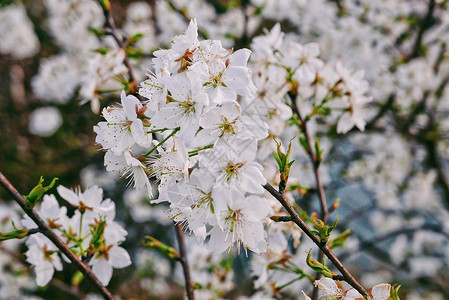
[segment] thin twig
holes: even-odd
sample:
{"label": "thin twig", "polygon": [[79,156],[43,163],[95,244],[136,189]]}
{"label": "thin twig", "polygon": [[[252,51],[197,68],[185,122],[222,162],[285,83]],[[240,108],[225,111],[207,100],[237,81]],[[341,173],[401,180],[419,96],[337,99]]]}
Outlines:
{"label": "thin twig", "polygon": [[365,296],[367,295],[367,292],[360,284],[348,271],[330,249],[327,245],[322,243],[320,239],[316,235],[312,234],[310,229],[304,221],[300,217],[289,202],[285,197],[285,195],[279,193],[274,187],[268,183],[263,186],[271,195],[277,199],[290,215],[294,223],[300,227],[303,232],[317,245],[324,254],[334,265],[341,273],[345,281],[358,291],[360,293]]}
{"label": "thin twig", "polygon": [[192,284],[186,252],[184,240],[184,234],[183,232],[180,224],[176,224],[175,226],[177,239],[178,241],[180,258],[179,259],[180,263],[181,262],[185,279],[185,286],[188,300],[194,300],[193,286]]}
{"label": "thin twig", "polygon": [[83,299],[87,296],[85,294],[80,291],[75,287],[67,284],[62,281],[55,278],[53,278],[50,282],[51,285],[58,289],[79,299]]}
{"label": "thin twig", "polygon": [[83,263],[67,246],[51,229],[42,219],[36,212],[31,209],[26,208],[25,204],[25,200],[21,194],[17,190],[7,179],[0,171],[0,182],[8,191],[12,195],[14,199],[21,207],[26,214],[36,223],[40,230],[40,232],[50,239],[61,252],[68,257],[71,262],[75,264],[78,269],[87,277],[103,296],[106,299],[115,299],[108,289],[100,282],[89,266]]}
{"label": "thin twig", "polygon": [[[297,116],[299,118],[301,130],[303,131],[306,141],[307,147],[307,151],[313,167],[316,184],[320,201],[321,213],[321,220],[326,224],[329,215],[325,193],[321,178],[319,166],[320,164],[320,159],[315,152],[312,146],[312,142],[308,130],[307,123],[307,119],[302,118],[300,111],[297,105],[295,100],[294,95],[290,95],[291,101],[291,106],[293,111]],[[318,288],[319,287],[315,286],[313,292],[312,299],[314,300],[318,299]],[[321,261],[324,257],[324,253],[320,250],[318,257],[318,261]],[[322,274],[318,272],[316,275],[315,280],[319,280]]]}

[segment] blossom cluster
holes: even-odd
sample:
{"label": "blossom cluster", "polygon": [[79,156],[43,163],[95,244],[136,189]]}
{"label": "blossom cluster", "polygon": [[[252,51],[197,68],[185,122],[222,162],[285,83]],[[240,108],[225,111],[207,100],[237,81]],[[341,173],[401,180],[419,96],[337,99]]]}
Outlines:
{"label": "blossom cluster", "polygon": [[[259,195],[264,191],[262,186],[266,181],[262,174],[262,166],[256,162],[257,142],[267,136],[267,126],[257,114],[244,114],[238,100],[249,102],[254,98],[256,89],[251,79],[251,73],[246,65],[251,51],[244,49],[234,51],[223,48],[219,40],[198,40],[197,25],[193,19],[185,34],[174,37],[170,49],[155,51],[154,72],[148,72],[148,78],[140,84],[139,94],[146,99],[144,104],[135,97],[121,92],[121,107],[107,107],[102,112],[106,122],[100,122],[94,129],[97,134],[96,142],[106,150],[105,163],[107,170],[129,177],[135,188],[146,188],[151,197],[152,189],[149,177],[155,177],[158,183],[158,199],[153,202],[169,201],[171,218],[185,225],[185,229],[194,232],[201,243],[210,235],[209,246],[220,252],[235,245],[258,252],[266,251],[266,234],[262,222],[269,212],[269,207]],[[158,143],[153,135],[161,135],[162,142]]]}
{"label": "blossom cluster", "polygon": [[[440,284],[440,275],[448,266],[447,164],[449,156],[447,86],[449,54],[446,41],[449,38],[447,1],[326,1],[277,0],[234,1],[179,0],[128,3],[116,25],[126,47],[120,50],[110,34],[100,4],[93,0],[64,0],[27,1],[25,6],[18,1],[0,7],[0,52],[5,56],[5,85],[10,84],[12,97],[2,102],[2,109],[10,107],[9,100],[26,115],[29,114],[29,133],[48,137],[56,132],[55,140],[76,127],[76,143],[80,127],[72,125],[66,108],[82,98],[82,103],[90,102],[93,112],[118,95],[123,88],[136,94],[124,62],[127,58],[139,84],[155,48],[169,45],[170,50],[155,51],[154,67],[141,85],[139,98],[123,94],[121,107],[110,107],[102,112],[107,122],[99,123],[97,141],[106,151],[107,170],[131,178],[131,184],[143,191],[128,190],[124,198],[131,217],[126,228],[138,228],[153,233],[170,222],[163,213],[164,205],[148,206],[148,199],[135,199],[141,193],[169,204],[171,219],[181,223],[214,250],[247,241],[257,253],[270,246],[263,255],[252,255],[250,267],[257,293],[251,296],[253,299],[270,299],[277,292],[298,298],[298,291],[310,289],[308,279],[298,280],[298,269],[308,271],[303,252],[315,247],[293,222],[272,222],[266,216],[286,216],[282,206],[269,195],[253,190],[259,189],[263,180],[255,166],[276,189],[279,183],[279,168],[271,156],[277,145],[273,137],[284,145],[295,136],[290,157],[294,159],[284,197],[308,212],[316,210],[313,168],[304,146],[297,142],[303,131],[299,129],[295,103],[307,125],[312,139],[324,150],[319,168],[328,201],[335,196],[341,199],[340,217],[348,211],[356,211],[342,223],[353,230],[344,247],[332,249],[350,269],[357,264],[362,284],[369,287],[385,281],[400,281],[407,299],[445,299],[446,284]],[[197,59],[208,42],[184,37],[183,47],[172,38],[187,27],[186,20],[197,17],[198,32],[206,38],[221,40],[223,48],[251,47],[251,60],[240,65],[229,60],[229,66],[249,67],[252,84],[246,83],[246,78],[238,77],[237,84],[245,85],[250,89],[244,92],[225,90],[234,85],[223,79],[216,89],[206,74],[227,69],[227,60],[240,51],[227,55],[216,51],[225,69],[205,59],[207,73]],[[226,215],[229,205],[264,225],[246,227],[257,232],[258,246],[239,232],[234,240],[235,219]],[[228,178],[219,172],[230,158],[238,167],[242,158],[252,163],[249,173]],[[186,89],[201,99],[201,104],[190,106],[196,112],[185,117],[188,101],[179,101]],[[27,144],[20,133],[17,140],[20,161],[28,158],[35,143]],[[236,121],[229,133],[214,129],[214,119],[223,117]],[[189,262],[206,271],[193,273],[194,279],[204,278],[210,267],[197,256]],[[219,295],[240,289],[230,282],[237,275],[228,273]],[[197,281],[211,288],[195,292],[206,294],[219,285],[222,277]],[[1,296],[9,285],[6,276],[11,265],[4,266],[0,275]],[[101,180],[110,180],[112,173],[100,177],[98,170],[85,182],[101,184]],[[153,290],[154,295],[170,292],[171,284]],[[352,294],[340,291],[327,297],[342,297]],[[43,101],[19,107],[24,100]],[[245,174],[260,180],[245,182]],[[166,269],[160,272],[169,279],[172,273]],[[39,69],[28,63],[40,60]],[[7,133],[5,145],[15,136]],[[256,36],[265,25],[265,36]],[[233,204],[245,201],[249,208]],[[362,135],[352,128],[367,129]],[[35,108],[52,102],[52,107]],[[196,252],[193,242],[187,249]],[[187,102],[182,109],[176,103]],[[42,156],[35,156],[37,166]],[[242,133],[255,136],[247,139]],[[249,149],[256,149],[255,158]]]}
{"label": "blossom cluster", "polygon": [[[58,201],[54,195],[44,195],[42,202],[36,212],[66,245],[81,259],[87,261],[102,284],[107,285],[112,277],[113,268],[123,268],[131,264],[130,256],[126,250],[119,246],[125,239],[127,232],[122,226],[115,221],[115,203],[108,199],[103,199],[103,192],[101,188],[94,186],[82,192],[78,189],[72,190],[60,185],[57,190],[62,199],[68,202],[72,207],[76,209],[72,217],[67,216],[67,207],[59,205]],[[62,271],[63,267],[59,250],[41,231],[33,234],[25,241],[29,249],[26,253],[27,261],[35,268],[37,285],[44,286],[52,279],[55,270]],[[22,220],[22,225],[29,230],[38,228],[37,224],[26,214]],[[67,262],[71,262],[63,254],[62,258]]]}
{"label": "blossom cluster", "polygon": [[283,101],[288,93],[291,99],[286,104],[290,104],[293,100],[300,108],[304,118],[310,118],[317,115],[325,116],[325,122],[330,125],[336,124],[336,133],[346,133],[355,126],[360,130],[364,131],[366,118],[364,111],[367,103],[371,101],[371,97],[367,95],[369,84],[364,78],[364,71],[360,70],[356,71],[345,67],[341,61],[334,63],[320,60],[320,45],[314,42],[303,44],[286,40],[278,22],[270,31],[265,31],[265,35],[254,38],[251,45],[254,52],[252,58],[252,69],[258,93],[258,97],[265,105],[267,112],[267,122],[271,131],[271,136],[279,137],[284,131],[285,126],[278,125],[290,117],[291,112]]}

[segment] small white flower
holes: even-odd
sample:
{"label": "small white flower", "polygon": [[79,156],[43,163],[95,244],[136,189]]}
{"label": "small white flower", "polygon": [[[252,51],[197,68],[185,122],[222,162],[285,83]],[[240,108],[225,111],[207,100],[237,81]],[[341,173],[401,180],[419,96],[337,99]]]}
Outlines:
{"label": "small white flower", "polygon": [[204,146],[215,143],[219,137],[223,137],[224,139],[229,140],[236,136],[236,134],[244,131],[244,127],[240,119],[240,106],[235,102],[229,102],[217,107],[213,107],[206,111],[202,116],[199,123],[202,128],[196,135],[192,144],[195,146]]}
{"label": "small white flower", "polygon": [[110,150],[106,152],[104,160],[105,161],[106,171],[113,172],[122,177],[129,179],[129,184],[134,186],[134,188],[138,189],[142,189],[146,187],[148,192],[149,196],[152,197],[152,188],[147,174],[148,168],[138,159],[134,157],[130,150],[128,150],[123,153],[117,156],[113,151]]}
{"label": "small white flower", "polygon": [[172,151],[163,151],[161,148],[159,151],[158,158],[155,158],[151,166],[151,172],[159,181],[159,190],[163,189],[167,187],[171,184],[177,182],[187,181],[189,177],[190,160],[188,154],[186,147],[182,141],[175,137],[174,140]]}
{"label": "small white flower", "polygon": [[96,53],[92,58],[88,60],[88,64],[86,72],[81,79],[80,97],[83,99],[81,103],[91,102],[91,108],[94,113],[98,113],[100,108],[100,104],[99,100],[100,96],[98,92],[100,90],[107,84],[115,83],[115,85],[119,87],[118,83],[112,82],[110,79],[119,74],[125,73],[127,69],[123,62],[126,56],[124,49],[118,50],[110,50],[107,54],[103,55]]}
{"label": "small white flower", "polygon": [[323,66],[323,62],[318,58],[317,58],[320,52],[319,45],[316,43],[309,43],[305,45],[291,42],[290,45],[290,55],[288,56],[288,60],[287,65],[292,64],[297,66],[295,71],[294,78],[299,82],[305,82],[310,83],[315,80],[317,70]]}
{"label": "small white flower", "polygon": [[112,276],[113,268],[120,269],[128,266],[132,263],[129,255],[127,251],[123,248],[117,245],[113,245],[102,244],[99,250],[91,260],[88,264],[92,266],[92,271],[98,278],[103,285],[107,286]]}
{"label": "small white flower", "polygon": [[370,289],[369,293],[369,299],[374,300],[386,300],[390,297],[390,293],[391,285],[389,284],[384,283],[382,284],[377,285]]}
{"label": "small white flower", "polygon": [[[51,228],[58,228],[62,226],[66,221],[67,217],[66,215],[67,211],[67,207],[60,207],[59,204],[54,195],[44,195],[41,203],[38,209],[35,209],[37,213],[47,224]],[[29,229],[38,228],[38,227],[35,223],[28,215],[24,215],[24,217],[22,220],[22,224],[25,228]]]}
{"label": "small white flower", "polygon": [[146,107],[143,106],[137,98],[131,95],[126,96],[125,90],[121,92],[121,108],[108,107],[103,109],[103,115],[107,122],[101,122],[96,126],[94,126],[94,131],[97,133],[96,142],[102,145],[105,150],[111,150],[117,155],[125,151],[125,149],[132,147],[136,143],[143,147],[150,147],[152,139],[150,135],[146,134],[143,124],[143,122],[139,117],[144,114]]}
{"label": "small white flower", "polygon": [[268,213],[267,205],[263,203],[263,199],[256,196],[245,197],[241,192],[235,189],[222,189],[223,193],[218,194],[222,197],[217,198],[217,202],[222,204],[216,206],[217,211],[216,213],[218,225],[212,228],[210,232],[211,237],[208,244],[214,251],[221,252],[236,245],[238,252],[240,252],[241,245],[246,252],[248,249],[257,253],[261,253],[265,252],[267,247],[266,236],[262,221]]}
{"label": "small white flower", "polygon": [[335,281],[330,278],[323,278],[314,282],[315,286],[317,287],[324,292],[324,297],[340,299],[342,299],[344,295],[344,291],[342,286],[340,282]]}
{"label": "small white flower", "polygon": [[151,118],[150,123],[156,128],[172,128],[180,127],[179,135],[183,141],[187,143],[191,142],[199,127],[199,119],[203,112],[203,108],[207,106],[209,102],[207,94],[201,91],[200,87],[195,87],[191,85],[187,78],[182,79],[174,79],[167,85],[171,95],[166,98],[170,100],[164,107]]}
{"label": "small white flower", "polygon": [[29,263],[35,266],[36,277],[36,281],[37,285],[41,286],[45,286],[52,279],[55,269],[59,271],[63,270],[62,264],[60,258],[57,253],[58,249],[52,242],[41,233],[37,233],[29,237],[26,243],[29,248],[25,254]]}
{"label": "small white flower", "polygon": [[302,291],[304,299],[305,300],[310,300],[312,299],[303,292],[305,291]]}
{"label": "small white flower", "polygon": [[217,142],[213,149],[202,152],[199,156],[200,167],[204,168],[209,171],[212,175],[216,177],[216,186],[224,183],[230,187],[236,188],[244,192],[260,194],[264,192],[263,185],[267,182],[262,173],[263,168],[260,164],[254,161],[257,150],[257,143],[255,139],[241,138],[243,139],[235,139],[231,142],[227,143],[221,139]]}

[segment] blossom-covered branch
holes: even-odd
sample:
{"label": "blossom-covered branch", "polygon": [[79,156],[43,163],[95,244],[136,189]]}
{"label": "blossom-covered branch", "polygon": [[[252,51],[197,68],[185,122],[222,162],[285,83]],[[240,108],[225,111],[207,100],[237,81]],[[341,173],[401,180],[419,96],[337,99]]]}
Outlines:
{"label": "blossom-covered branch", "polygon": [[27,215],[36,223],[39,228],[41,233],[43,234],[56,245],[56,246],[70,261],[76,265],[76,266],[92,283],[103,296],[106,299],[115,299],[111,293],[100,281],[89,266],[83,263],[70,249],[54,232],[40,216],[32,209],[27,208],[25,201],[23,197],[7,179],[0,171],[0,182],[8,191],[12,195],[14,199],[20,206]]}

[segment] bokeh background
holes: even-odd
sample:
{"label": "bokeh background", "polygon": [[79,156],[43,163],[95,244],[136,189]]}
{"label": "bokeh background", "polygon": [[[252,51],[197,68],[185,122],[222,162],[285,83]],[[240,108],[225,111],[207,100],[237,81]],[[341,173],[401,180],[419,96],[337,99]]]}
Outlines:
{"label": "bokeh background", "polygon": [[[334,214],[339,216],[339,232],[351,227],[353,232],[345,247],[338,249],[337,254],[361,282],[368,286],[383,282],[402,284],[401,299],[449,299],[449,183],[447,170],[449,158],[449,97],[447,87],[449,80],[449,3],[445,0],[403,0],[393,1],[373,0],[251,0],[178,0],[174,1],[111,1],[112,15],[121,34],[127,38],[139,33],[144,36],[126,50],[138,82],[144,79],[154,50],[168,45],[173,37],[186,29],[190,19],[196,18],[202,37],[222,40],[225,47],[237,49],[251,46],[251,40],[279,22],[287,41],[320,43],[322,59],[329,62],[341,61],[348,67],[364,71],[373,100],[366,109],[367,126],[364,134],[355,129],[344,135],[338,135],[318,119],[314,130],[326,152],[322,168],[328,199],[341,199],[341,206]],[[142,245],[143,237],[148,234],[176,247],[173,226],[165,215],[163,205],[154,206],[140,193],[126,188],[126,183],[105,172],[103,164],[103,154],[95,143],[94,125],[101,121],[96,102],[85,90],[92,77],[92,60],[105,49],[117,49],[112,37],[103,35],[104,15],[98,3],[90,0],[9,0],[0,2],[0,170],[24,195],[36,185],[41,174],[48,180],[56,177],[66,187],[99,185],[117,205],[117,218],[129,232],[124,246],[131,254],[134,266],[115,272],[109,288],[123,299],[183,299],[183,279],[179,266]],[[237,256],[232,253],[217,256],[198,246],[193,238],[187,242],[193,264],[192,278],[203,285],[197,298],[269,299],[274,287],[287,282],[290,277],[273,273],[264,288],[255,289],[254,257]],[[79,299],[96,292],[85,279],[76,287],[71,282],[75,269],[67,263],[46,288],[36,288],[32,273],[23,255],[26,249],[21,241],[0,242],[0,299]],[[301,207],[310,213],[318,210],[313,174],[307,157],[298,144],[292,174],[303,186],[312,188],[308,194],[295,195]],[[97,96],[100,108],[118,102],[121,86],[116,82],[117,74],[112,71],[102,77],[102,92]],[[0,230],[7,231],[13,219],[20,225],[21,214],[4,189],[0,189]],[[277,298],[298,299],[301,289],[311,291],[311,284],[302,279],[281,290]],[[295,260],[302,266],[311,243],[303,237],[298,248],[293,247],[293,238],[287,241]],[[95,66],[104,66],[104,62],[98,61]]]}

